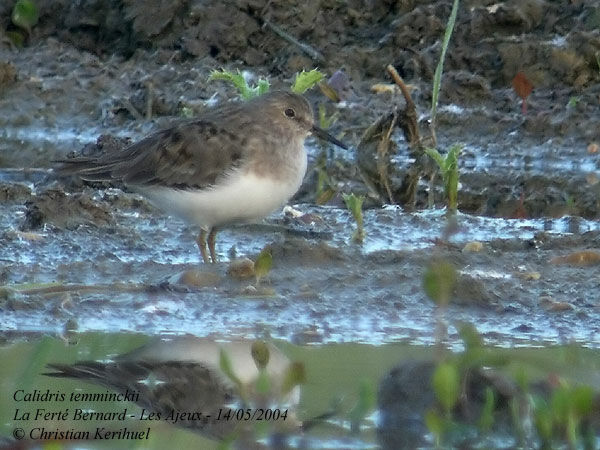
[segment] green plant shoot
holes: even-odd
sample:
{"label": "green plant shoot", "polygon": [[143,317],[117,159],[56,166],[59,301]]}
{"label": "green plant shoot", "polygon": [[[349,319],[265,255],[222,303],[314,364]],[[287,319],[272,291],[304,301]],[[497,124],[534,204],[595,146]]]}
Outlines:
{"label": "green plant shoot", "polygon": [[242,73],[238,69],[235,73],[225,70],[218,71],[214,69],[211,73],[208,79],[209,82],[215,80],[221,80],[229,82],[238,90],[240,97],[244,100],[248,100],[268,92],[270,85],[267,79],[263,78],[259,78],[255,86],[251,87]]}
{"label": "green plant shoot", "polygon": [[567,104],[567,107],[573,109],[571,108],[576,108],[580,100],[580,97],[578,96],[571,96]]}
{"label": "green plant shoot", "polygon": [[351,428],[353,432],[359,432],[360,424],[364,419],[376,406],[376,392],[372,384],[369,380],[364,379],[360,382],[357,402],[350,412]]}
{"label": "green plant shoot", "polygon": [[452,411],[458,400],[460,392],[460,378],[458,370],[455,364],[448,362],[443,362],[438,365],[435,370],[432,377],[432,386],[437,399],[444,409],[448,418],[450,417]]}
{"label": "green plant shoot", "polygon": [[443,71],[443,67],[446,53],[456,20],[459,3],[459,0],[454,0],[450,16],[446,27],[442,45],[441,55],[435,70],[432,95],[431,120],[431,126],[434,130],[439,96],[441,84],[441,79]]}
{"label": "green plant shoot", "polygon": [[221,371],[227,376],[227,378],[237,386],[241,399],[245,400],[245,394],[243,389],[243,385],[241,381],[234,372],[231,360],[228,354],[221,348],[220,355],[220,359],[219,363]]}
{"label": "green plant shoot", "polygon": [[435,448],[441,447],[442,437],[445,431],[447,425],[443,418],[439,414],[437,410],[432,408],[426,412],[425,417],[425,423],[428,429],[435,437]]}
{"label": "green plant shoot", "polygon": [[443,178],[445,194],[448,202],[448,207],[450,211],[455,212],[457,209],[457,197],[459,178],[458,161],[458,157],[462,148],[462,146],[458,144],[454,144],[449,150],[445,158],[434,148],[429,148],[425,149],[426,154],[432,158],[437,163]]}
{"label": "green plant shoot", "polygon": [[290,392],[298,385],[302,384],[306,382],[306,373],[304,365],[300,362],[292,362],[287,368],[284,377],[281,390],[281,394],[284,396]]}
{"label": "green plant shoot", "polygon": [[490,387],[486,387],[485,392],[485,402],[480,415],[478,422],[478,426],[482,431],[487,432],[490,430],[494,422],[494,416],[495,398],[494,391]]}
{"label": "green plant shoot", "polygon": [[317,181],[315,199],[316,204],[321,205],[325,204],[334,197],[337,192],[330,179],[324,164],[320,164],[316,167],[317,173]]}
{"label": "green plant shoot", "polygon": [[257,340],[252,343],[251,350],[251,354],[259,373],[255,386],[258,393],[267,394],[270,389],[270,381],[266,370],[270,357],[269,349],[265,341]]}
{"label": "green plant shoot", "polygon": [[353,235],[353,240],[357,242],[362,243],[365,236],[365,232],[363,226],[363,218],[362,207],[364,200],[364,196],[355,196],[353,192],[352,194],[343,194],[343,198],[347,208],[353,216],[357,225],[357,228]]}
{"label": "green plant shoot", "polygon": [[327,112],[324,104],[320,103],[318,107],[319,127],[325,130],[329,129],[337,120],[339,117],[339,111],[334,112],[331,116],[327,116]]}
{"label": "green plant shoot", "polygon": [[18,0],[15,4],[13,9],[11,18],[14,25],[24,29],[30,34],[31,32],[31,28],[36,25],[39,19],[39,11],[34,1],[30,0]]}
{"label": "green plant shoot", "polygon": [[272,254],[270,246],[266,246],[259,254],[254,264],[254,271],[257,285],[259,284],[261,279],[265,277],[270,272],[273,263],[272,258]]}
{"label": "green plant shoot", "polygon": [[297,74],[294,83],[291,88],[292,92],[299,94],[302,94],[322,80],[324,78],[324,74],[317,69],[314,69],[308,72],[304,71]]}
{"label": "green plant shoot", "polygon": [[264,369],[268,364],[270,358],[270,354],[269,349],[265,341],[258,340],[253,342],[251,348],[251,354],[254,361],[258,369]]}
{"label": "green plant shoot", "polygon": [[543,446],[539,448],[551,448],[550,444],[552,440],[554,425],[552,411],[544,399],[538,396],[533,398],[533,406],[534,404],[533,412],[535,427]]}
{"label": "green plant shoot", "polygon": [[423,286],[426,294],[432,301],[438,305],[444,306],[449,303],[454,287],[456,283],[457,275],[455,267],[451,263],[444,261],[432,263],[427,269],[423,277]]}

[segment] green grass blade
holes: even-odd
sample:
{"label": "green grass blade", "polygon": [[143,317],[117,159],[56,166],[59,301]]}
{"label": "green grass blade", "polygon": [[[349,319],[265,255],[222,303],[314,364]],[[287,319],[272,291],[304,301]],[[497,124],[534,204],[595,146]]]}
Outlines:
{"label": "green grass blade", "polygon": [[459,4],[459,0],[454,0],[452,10],[446,27],[442,45],[442,51],[435,71],[432,95],[431,120],[431,123],[434,124],[437,112],[437,107],[441,83],[441,79],[445,57],[450,38],[452,34],[456,19]]}

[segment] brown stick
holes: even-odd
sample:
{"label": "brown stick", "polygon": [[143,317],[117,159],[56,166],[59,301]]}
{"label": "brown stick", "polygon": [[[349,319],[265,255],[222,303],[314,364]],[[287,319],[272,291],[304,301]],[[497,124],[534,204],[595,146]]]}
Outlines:
{"label": "brown stick", "polygon": [[403,112],[400,116],[399,124],[403,130],[407,141],[408,141],[412,149],[420,154],[423,152],[418,126],[417,119],[416,107],[409,90],[407,86],[394,67],[390,63],[386,68],[386,69],[394,81],[399,87],[406,101],[406,106]]}
{"label": "brown stick", "polygon": [[409,91],[408,88],[394,67],[390,63],[386,68],[386,69],[392,78],[394,82],[398,85],[405,99],[407,104],[407,108],[416,109],[416,108]]}

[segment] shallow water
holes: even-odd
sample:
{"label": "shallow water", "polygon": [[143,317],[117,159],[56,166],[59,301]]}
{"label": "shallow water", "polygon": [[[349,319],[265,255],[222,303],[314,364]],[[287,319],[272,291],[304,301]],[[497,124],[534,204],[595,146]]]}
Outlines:
{"label": "shallow water", "polygon": [[[150,422],[139,420],[142,408],[129,401],[69,401],[70,393],[83,394],[107,393],[106,387],[93,383],[70,379],[60,379],[44,376],[49,370],[46,364],[53,363],[70,364],[75,362],[92,360],[109,363],[117,356],[148,343],[150,338],[141,334],[113,333],[69,333],[62,339],[30,335],[29,343],[10,337],[10,333],[3,333],[4,345],[0,347],[0,356],[6,363],[0,369],[0,434],[11,436],[16,427],[28,432],[36,427],[44,427],[48,430],[94,430],[96,426],[115,430],[125,426],[133,430],[151,428],[150,439],[139,444],[144,448],[164,448],[170,446],[192,448],[216,448],[216,443],[199,433],[185,431],[163,420]],[[380,448],[376,427],[381,424],[381,411],[377,409],[362,420],[359,431],[351,432],[351,412],[358,401],[359,386],[365,384],[375,391],[381,379],[392,367],[412,359],[425,360],[433,357],[434,351],[430,346],[417,346],[402,344],[390,344],[378,346],[351,344],[336,344],[299,346],[280,341],[275,344],[291,361],[302,362],[308,378],[301,388],[300,402],[296,411],[301,420],[309,420],[331,410],[334,404],[337,412],[324,422],[302,433],[291,430],[284,434],[286,442],[293,448]],[[556,347],[542,349],[498,350],[498,354],[510,356],[511,364],[525,369],[532,380],[544,375],[537,370],[550,370],[556,374],[593,385],[599,382],[597,368],[600,363],[599,353],[576,348]],[[72,421],[75,407],[86,411],[119,412],[126,407],[130,416],[124,422],[104,421]],[[39,392],[64,393],[66,400],[19,402],[13,397],[18,390],[24,393]],[[114,440],[109,443],[96,440],[90,443],[67,441],[61,443],[67,448],[130,448],[132,443]],[[38,408],[44,408],[45,412],[70,410],[67,421],[57,421],[32,418]],[[509,448],[515,444],[513,439],[500,433],[487,438],[486,443],[496,448]],[[215,343],[229,340],[232,336],[214,334]],[[33,414],[29,419],[21,419],[25,412]],[[199,411],[204,405],[197,405]]]}

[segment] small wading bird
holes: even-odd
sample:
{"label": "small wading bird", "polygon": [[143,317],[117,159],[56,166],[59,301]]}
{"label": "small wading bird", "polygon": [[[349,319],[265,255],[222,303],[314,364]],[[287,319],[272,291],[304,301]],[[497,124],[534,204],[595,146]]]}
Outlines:
{"label": "small wading bird", "polygon": [[[274,430],[289,431],[298,430],[301,425],[294,413],[300,398],[300,385],[290,383],[290,370],[294,371],[294,365],[276,346],[264,342],[243,340],[226,343],[218,343],[209,339],[192,336],[181,336],[176,338],[155,340],[142,347],[108,361],[85,361],[72,364],[47,364],[52,371],[44,374],[53,377],[75,379],[103,386],[116,392],[145,409],[147,415],[152,412],[160,415],[160,421],[196,431],[213,439],[222,439],[234,432],[251,431],[257,423],[270,422]],[[266,374],[268,390],[257,388],[261,372]],[[237,416],[242,409],[250,409],[254,419]],[[259,417],[263,412],[271,417]],[[223,357],[230,363],[224,364]]]}
{"label": "small wading bird", "polygon": [[242,103],[229,104],[212,109],[199,117],[157,132],[119,151],[95,157],[77,157],[61,161],[62,165],[56,169],[61,174],[75,174],[88,181],[103,181],[118,180],[146,197],[159,208],[200,227],[197,243],[205,262],[216,262],[215,241],[217,230],[226,225],[248,222],[264,217],[286,203],[298,191],[306,171],[307,157],[303,142],[310,133],[344,148],[348,147],[314,124],[313,110],[307,100],[300,95],[283,91],[274,91]]}

